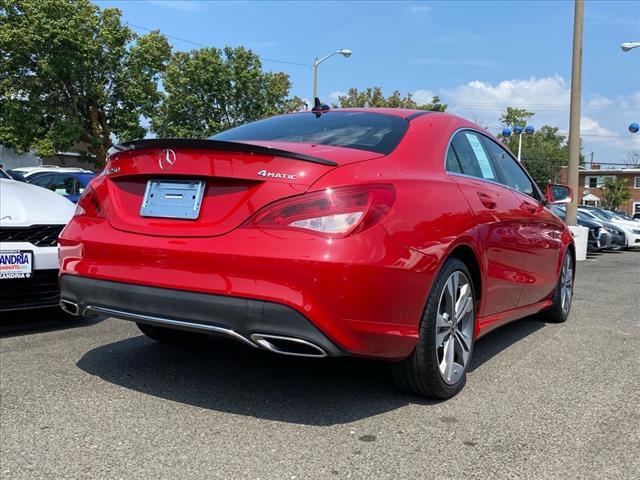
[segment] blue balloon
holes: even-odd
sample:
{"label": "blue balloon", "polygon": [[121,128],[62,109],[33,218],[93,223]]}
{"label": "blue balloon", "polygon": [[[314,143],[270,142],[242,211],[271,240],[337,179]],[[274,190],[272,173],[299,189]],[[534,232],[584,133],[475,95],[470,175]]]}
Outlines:
{"label": "blue balloon", "polygon": [[530,134],[534,133],[535,129],[532,125],[530,125],[525,128],[525,132],[526,134]]}
{"label": "blue balloon", "polygon": [[637,133],[639,130],[640,132],[640,126],[639,124],[634,122],[629,125],[629,131],[632,133]]}
{"label": "blue balloon", "polygon": [[502,131],[502,135],[505,137],[509,137],[511,134],[511,129],[509,128],[504,128]]}
{"label": "blue balloon", "polygon": [[523,128],[521,126],[517,125],[513,127],[514,133],[519,134],[521,134],[523,130]]}

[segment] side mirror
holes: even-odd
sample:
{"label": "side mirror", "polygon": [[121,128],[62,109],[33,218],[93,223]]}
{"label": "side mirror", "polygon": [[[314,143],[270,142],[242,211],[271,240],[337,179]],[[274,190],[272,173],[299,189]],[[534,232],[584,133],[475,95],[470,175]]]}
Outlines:
{"label": "side mirror", "polygon": [[547,200],[552,204],[566,204],[571,202],[573,197],[571,188],[565,185],[557,184],[553,184],[549,183],[547,186],[546,193]]}

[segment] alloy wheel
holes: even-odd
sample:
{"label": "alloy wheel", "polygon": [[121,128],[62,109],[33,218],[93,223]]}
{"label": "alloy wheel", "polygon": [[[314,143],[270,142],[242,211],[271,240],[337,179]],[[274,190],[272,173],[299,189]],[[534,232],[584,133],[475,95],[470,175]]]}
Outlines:
{"label": "alloy wheel", "polygon": [[461,271],[454,271],[447,280],[440,297],[436,322],[436,333],[435,337],[437,358],[440,373],[444,381],[450,385],[456,384],[462,376],[470,360],[472,344],[475,309],[474,295],[470,279]]}
{"label": "alloy wheel", "polygon": [[573,282],[574,278],[573,271],[572,258],[570,254],[566,254],[561,273],[560,287],[562,291],[560,291],[562,314],[567,315],[571,306],[573,290]]}

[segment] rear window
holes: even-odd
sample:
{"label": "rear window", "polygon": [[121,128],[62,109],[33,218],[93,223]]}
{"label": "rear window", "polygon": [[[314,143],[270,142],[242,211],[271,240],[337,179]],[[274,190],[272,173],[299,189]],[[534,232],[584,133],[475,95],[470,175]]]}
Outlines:
{"label": "rear window", "polygon": [[402,118],[390,115],[361,112],[329,112],[319,115],[309,112],[274,117],[246,124],[214,135],[209,139],[228,141],[276,141],[326,145],[358,149],[385,154],[391,153],[398,145],[408,127],[408,122]]}

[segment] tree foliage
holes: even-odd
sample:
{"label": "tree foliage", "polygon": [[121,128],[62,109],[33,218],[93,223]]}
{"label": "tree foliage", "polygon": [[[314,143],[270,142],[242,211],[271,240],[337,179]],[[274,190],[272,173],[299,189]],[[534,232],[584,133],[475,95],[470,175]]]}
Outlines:
{"label": "tree foliage", "polygon": [[618,210],[620,206],[624,204],[632,198],[632,196],[626,179],[616,178],[606,178],[602,187],[603,195],[603,203],[604,207],[613,210]]}
{"label": "tree foliage", "polygon": [[58,151],[71,149],[78,143],[86,144],[89,153],[94,154],[97,163],[103,162],[114,137],[125,140],[145,136],[146,130],[141,124],[141,118],[152,114],[160,98],[157,86],[158,74],[163,71],[171,49],[166,39],[156,31],[140,37],[121,22],[121,11],[113,8],[100,9],[87,0],[0,0],[0,142],[13,148],[20,153],[32,149],[38,156],[52,156]]}
{"label": "tree foliage", "polygon": [[[545,125],[531,134],[522,134],[522,162],[536,183],[543,189],[549,181],[558,181],[560,168],[568,164],[568,147],[565,136],[558,133],[559,128]],[[512,127],[517,125],[522,127],[526,126],[529,121],[535,114],[526,110],[508,107],[499,119],[504,126]],[[506,137],[498,135],[512,152],[518,152],[519,135],[515,134]]]}
{"label": "tree foliage", "polygon": [[519,126],[524,128],[527,124],[529,119],[535,115],[534,112],[527,111],[526,109],[507,107],[504,113],[500,116],[500,120],[501,124],[508,127],[512,127]]}
{"label": "tree foliage", "polygon": [[251,51],[241,47],[237,48],[225,47],[224,49],[210,48],[174,53],[162,78],[165,93],[157,112],[152,117],[151,127],[154,132],[163,137],[182,137],[205,138],[219,131],[268,116],[302,109],[305,105],[301,99],[288,97],[291,85],[288,75],[283,73],[264,72],[259,57]]}
{"label": "tree foliage", "polygon": [[423,105],[418,105],[409,93],[403,97],[397,89],[390,96],[385,97],[380,87],[374,87],[361,91],[355,88],[350,88],[346,95],[338,96],[338,104],[333,107],[348,108],[400,108],[426,110],[443,112],[446,111],[447,105],[442,103],[438,96],[433,96],[431,102]]}

